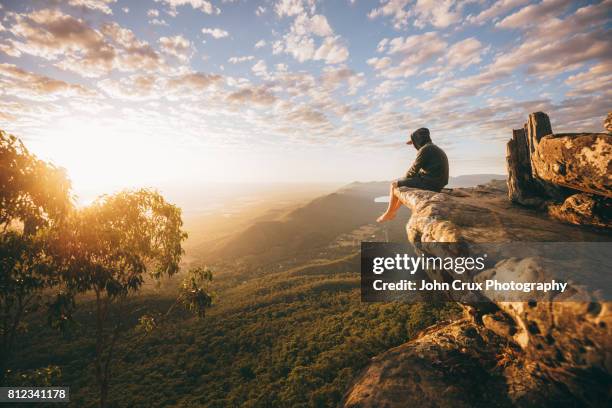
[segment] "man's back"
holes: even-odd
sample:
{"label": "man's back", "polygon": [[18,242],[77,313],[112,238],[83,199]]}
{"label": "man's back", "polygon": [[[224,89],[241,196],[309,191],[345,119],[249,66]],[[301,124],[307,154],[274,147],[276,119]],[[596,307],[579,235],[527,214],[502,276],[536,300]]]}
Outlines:
{"label": "man's back", "polygon": [[436,145],[430,142],[421,147],[418,152],[418,157],[422,162],[422,166],[419,172],[421,176],[429,181],[433,184],[441,188],[448,184],[449,174],[449,168],[448,159],[444,151]]}

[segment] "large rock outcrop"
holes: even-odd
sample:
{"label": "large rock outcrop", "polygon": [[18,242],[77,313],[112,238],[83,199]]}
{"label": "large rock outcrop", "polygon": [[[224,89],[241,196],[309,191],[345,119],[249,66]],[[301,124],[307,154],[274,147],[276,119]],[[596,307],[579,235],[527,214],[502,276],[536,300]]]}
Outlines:
{"label": "large rock outcrop", "polygon": [[[562,221],[582,225],[591,225],[604,228],[612,228],[612,220],[608,214],[612,204],[612,133],[572,133],[554,134],[548,116],[542,112],[536,112],[529,115],[528,121],[522,129],[516,129],[507,145],[507,160],[509,199],[515,203],[535,207],[547,207],[550,215]],[[609,126],[609,114],[604,124],[607,131]]]}
{"label": "large rock outcrop", "polygon": [[539,178],[553,184],[592,194],[608,197],[612,197],[612,137],[606,133],[583,133],[579,134],[556,134],[546,136],[540,139],[535,152],[531,157],[535,175]]}
{"label": "large rock outcrop", "polygon": [[[530,249],[541,243],[559,243],[574,241],[550,259],[540,256],[520,256],[511,250],[486,270],[460,276],[462,281],[481,282],[492,278],[543,282],[560,271],[562,257],[571,272],[568,291],[548,295],[537,301],[527,295],[508,298],[484,289],[467,297],[450,292],[447,296],[464,306],[464,317],[457,321],[432,327],[410,342],[377,356],[354,382],[345,396],[345,408],[378,407],[505,406],[610,406],[612,402],[612,307],[608,271],[573,263],[585,243],[604,242],[601,246],[588,244],[605,257],[611,240],[612,186],[612,133],[554,134],[547,114],[538,112],[531,114],[523,128],[514,130],[506,150],[508,182],[493,182],[488,185],[440,193],[406,188],[396,189],[395,194],[412,213],[406,228],[409,240],[418,252],[439,256],[476,256],[475,249],[488,243],[534,243],[522,246]],[[446,281],[458,278],[442,271],[426,271],[430,279]],[[578,281],[578,275],[597,278]],[[604,125],[610,131],[610,115]],[[607,295],[603,297],[601,288],[608,289]],[[584,285],[590,280],[595,286]]]}
{"label": "large rock outcrop", "polygon": [[[433,327],[408,343],[377,356],[348,390],[344,407],[475,406],[605,406],[610,403],[610,386],[612,382],[612,304],[603,301],[585,302],[564,301],[560,302],[496,301],[464,304],[465,317],[458,321]],[[428,242],[476,243],[491,242],[511,242],[610,241],[610,233],[560,223],[535,210],[514,205],[508,199],[504,183],[498,182],[476,188],[456,189],[449,193],[438,193],[413,189],[397,189],[396,194],[412,213],[407,229],[409,240],[426,251]],[[510,260],[512,267],[539,268],[534,260]],[[485,272],[489,274],[502,273],[494,269]],[[477,275],[465,279],[478,280]]]}
{"label": "large rock outcrop", "polygon": [[[503,339],[480,325],[474,324],[468,317],[452,323],[433,326],[422,333],[415,340],[390,350],[374,358],[368,368],[356,382],[351,390],[345,403],[347,407],[373,408],[390,407],[450,407],[505,406],[508,402],[504,397],[506,385],[501,372],[502,367],[498,365],[497,353],[505,347]],[[508,348],[508,353],[514,352]]]}

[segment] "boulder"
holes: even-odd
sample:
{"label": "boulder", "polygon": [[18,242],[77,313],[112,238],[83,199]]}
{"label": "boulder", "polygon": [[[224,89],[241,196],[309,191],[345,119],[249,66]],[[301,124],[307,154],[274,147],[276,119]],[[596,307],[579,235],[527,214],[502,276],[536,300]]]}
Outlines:
{"label": "boulder", "polygon": [[548,207],[548,213],[553,217],[565,222],[577,225],[589,225],[602,228],[612,228],[612,200],[606,198],[584,193],[579,193],[569,197],[561,204],[550,204]]}
{"label": "boulder", "polygon": [[344,407],[351,408],[408,407],[438,407],[511,406],[511,402],[505,397],[507,386],[502,367],[498,367],[497,351],[504,348],[503,339],[479,325],[474,324],[468,317],[452,323],[437,325],[427,329],[412,341],[390,350],[372,359],[368,368],[356,380],[346,398]]}
{"label": "boulder", "polygon": [[612,198],[612,135],[604,133],[576,133],[574,134],[555,134],[542,137],[539,141],[535,150],[531,156],[532,167],[537,178],[553,184],[576,190]]}
{"label": "boulder", "polygon": [[[459,321],[432,327],[417,338],[375,357],[350,387],[345,398],[345,407],[466,406],[610,406],[609,386],[612,380],[612,303],[603,301],[492,301],[466,306],[471,313]],[[396,189],[395,194],[412,212],[406,230],[412,244],[427,251],[427,244],[433,242],[453,242],[460,244],[528,242],[610,241],[610,233],[556,222],[544,213],[524,207],[518,207],[508,201],[504,183],[496,182],[488,185],[442,193],[405,188]],[[531,270],[546,267],[533,259],[525,260],[507,259]],[[495,268],[481,273],[502,273]],[[478,280],[478,276],[465,278]]]}
{"label": "boulder", "polygon": [[[548,116],[542,112],[536,112],[529,115],[528,121],[522,129],[513,129],[513,136],[507,144],[506,158],[508,174],[508,197],[512,202],[531,207],[546,209],[551,216],[561,221],[576,224],[608,228],[612,227],[606,213],[612,205],[612,133],[574,133],[554,134]],[[609,126],[609,116],[603,126]]]}

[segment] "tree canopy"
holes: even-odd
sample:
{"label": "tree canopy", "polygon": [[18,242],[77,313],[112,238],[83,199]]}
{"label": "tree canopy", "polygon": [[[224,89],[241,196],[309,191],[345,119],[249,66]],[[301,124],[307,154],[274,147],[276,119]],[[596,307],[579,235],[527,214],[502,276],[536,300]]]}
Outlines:
{"label": "tree canopy", "polygon": [[61,277],[49,250],[50,229],[58,227],[69,215],[73,210],[72,201],[69,194],[71,185],[64,170],[43,161],[31,154],[19,139],[0,130],[0,342],[0,384],[4,382],[7,365],[19,331],[23,329],[25,316],[41,306],[43,290],[58,286]]}
{"label": "tree canopy", "polygon": [[[181,209],[167,202],[157,191],[143,189],[102,196],[89,206],[76,209],[71,196],[71,184],[64,170],[39,159],[29,151],[17,137],[0,130],[0,384],[4,383],[17,336],[25,324],[27,316],[44,305],[48,307],[48,319],[53,328],[64,329],[71,323],[77,294],[93,294],[95,298],[95,371],[100,393],[100,406],[106,406],[113,358],[117,339],[123,330],[126,298],[140,290],[146,279],[155,280],[178,273],[183,252],[182,243],[187,236],[182,227]],[[199,268],[188,274],[179,292],[179,302],[202,318],[212,299],[206,289],[212,277],[211,271]]]}

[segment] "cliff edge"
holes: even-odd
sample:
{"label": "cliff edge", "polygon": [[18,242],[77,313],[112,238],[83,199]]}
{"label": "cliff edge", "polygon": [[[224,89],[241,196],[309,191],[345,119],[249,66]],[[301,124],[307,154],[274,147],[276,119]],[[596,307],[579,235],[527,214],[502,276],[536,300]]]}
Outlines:
{"label": "cliff edge", "polygon": [[[610,406],[612,399],[612,302],[597,300],[577,301],[580,288],[574,288],[564,301],[488,301],[472,303],[461,302],[465,312],[463,319],[430,327],[413,340],[375,357],[348,389],[344,402],[346,408],[386,407],[557,406]],[[602,226],[601,217],[586,227],[559,217],[551,209],[574,194],[540,178],[529,176],[528,183],[516,183],[521,174],[516,173],[509,179],[510,192],[505,182],[494,182],[473,188],[463,188],[441,193],[405,188],[396,189],[395,194],[413,213],[406,227],[409,242],[427,253],[427,243],[448,242],[469,244],[523,242],[608,242],[612,239],[607,218]],[[604,183],[596,186],[603,191],[603,200],[595,187],[589,190],[594,198],[609,203],[609,174],[604,174]],[[545,270],[545,266],[530,260],[507,260],[516,263],[511,267],[529,270]],[[595,133],[594,138],[610,143],[610,135]],[[479,276],[467,276],[463,279],[477,281]],[[601,160],[610,160],[608,149]],[[523,202],[521,206],[516,202],[517,195]]]}

